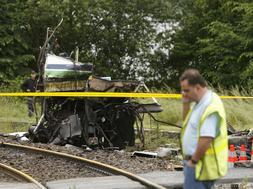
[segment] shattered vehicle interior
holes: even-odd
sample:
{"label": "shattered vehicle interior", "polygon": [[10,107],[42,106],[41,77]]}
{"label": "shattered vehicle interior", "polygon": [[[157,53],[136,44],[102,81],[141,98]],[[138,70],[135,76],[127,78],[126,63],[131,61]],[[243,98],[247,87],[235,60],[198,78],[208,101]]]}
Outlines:
{"label": "shattered vehicle interior", "polygon": [[[43,97],[41,100],[41,114],[36,124],[29,129],[29,137],[34,142],[50,143],[62,145],[71,144],[78,146],[84,145],[91,146],[98,146],[103,148],[110,147],[123,148],[127,146],[133,146],[135,143],[135,135],[139,137],[144,146],[144,141],[143,118],[145,113],[161,112],[162,108],[158,102],[152,97],[152,103],[146,104],[139,103],[133,99],[122,97]],[[48,92],[137,92],[141,87],[148,91],[147,87],[143,82],[135,81],[131,81],[113,80],[109,77],[101,77],[93,76],[93,64],[89,63],[82,63],[78,61],[78,51],[74,60],[68,57],[57,56],[47,50],[47,44],[53,34],[47,36],[44,46],[42,47],[38,62],[39,68],[39,74],[38,85],[41,91]]]}

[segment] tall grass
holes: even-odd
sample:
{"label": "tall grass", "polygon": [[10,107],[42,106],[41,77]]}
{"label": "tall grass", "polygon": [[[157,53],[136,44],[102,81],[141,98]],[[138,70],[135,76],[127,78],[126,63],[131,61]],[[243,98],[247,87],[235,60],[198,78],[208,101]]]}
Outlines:
{"label": "tall grass", "polygon": [[[238,130],[242,130],[246,129],[253,128],[253,99],[222,99],[225,109],[227,117],[227,122],[231,124],[234,128]],[[182,124],[182,106],[181,99],[158,99],[159,103],[163,106],[164,111],[156,115],[157,118],[164,121],[173,123],[178,124]],[[214,92],[216,92],[220,95],[241,96],[253,96],[253,92],[246,92],[246,90],[244,90],[240,91],[237,87],[228,91],[228,90],[219,89]],[[174,127],[169,128],[168,126],[163,125],[159,126],[163,129],[176,130],[172,128]],[[170,89],[167,90],[170,91]]]}
{"label": "tall grass", "polygon": [[[223,99],[224,104],[227,116],[227,121],[238,130],[242,130],[246,129],[253,128],[253,99]],[[223,95],[242,96],[253,96],[253,92],[248,92],[245,90],[238,91],[240,90],[236,87],[228,91],[229,90],[221,90],[220,88],[218,93]]]}
{"label": "tall grass", "polygon": [[28,118],[28,111],[26,103],[26,98],[22,97],[0,97],[0,109],[1,107],[0,116],[0,132],[3,133],[8,132],[27,131],[27,127],[28,128],[30,123],[35,123],[35,117],[30,118],[29,116]]}
{"label": "tall grass", "polygon": [[[29,118],[27,113],[26,97],[0,97],[0,132],[6,132],[27,131],[27,128],[32,125],[24,123],[36,123],[35,117]],[[223,99],[224,104],[227,116],[227,120],[235,129],[239,130],[243,130],[253,128],[253,99]],[[182,108],[181,99],[157,99],[163,108],[163,112],[152,114],[159,120],[180,125],[182,124]],[[149,116],[145,115],[144,123],[144,127],[153,130],[151,134],[146,136],[147,145],[154,146],[159,144],[163,144],[170,143],[172,139],[164,138],[158,133],[162,130],[173,131],[179,131],[179,129],[163,124],[158,123],[152,120]],[[217,89],[219,95],[247,96],[253,96],[253,92],[240,91],[238,88],[232,88],[234,89],[228,90]],[[175,91],[168,89],[161,92],[171,93],[175,93]],[[145,102],[151,102],[150,99],[142,99],[138,101]],[[20,124],[15,124],[18,122],[24,122]]]}

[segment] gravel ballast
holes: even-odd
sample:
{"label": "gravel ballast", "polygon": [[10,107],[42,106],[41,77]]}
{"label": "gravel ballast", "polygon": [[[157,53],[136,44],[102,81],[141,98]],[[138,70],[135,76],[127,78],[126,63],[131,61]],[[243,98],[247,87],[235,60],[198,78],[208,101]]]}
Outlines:
{"label": "gravel ballast", "polygon": [[[74,178],[81,177],[86,177],[105,176],[104,174],[88,169],[81,163],[51,156],[40,154],[36,154],[15,149],[3,148],[3,146],[0,150],[0,162],[8,164],[19,170],[23,171],[36,179],[41,182],[46,182],[54,180]],[[78,156],[97,161],[114,166],[118,168],[123,169],[132,173],[145,173],[150,172],[156,170],[170,170],[170,164],[176,162],[173,160],[157,158],[149,158],[133,156],[131,152],[127,152],[123,150],[94,150],[88,151],[85,149],[69,145],[65,146],[60,146],[48,144],[34,143],[26,142],[22,142],[22,144],[60,152],[62,152]],[[0,141],[12,143],[20,143],[8,137],[0,137]],[[6,181],[6,178],[2,179],[0,174],[0,181]]]}

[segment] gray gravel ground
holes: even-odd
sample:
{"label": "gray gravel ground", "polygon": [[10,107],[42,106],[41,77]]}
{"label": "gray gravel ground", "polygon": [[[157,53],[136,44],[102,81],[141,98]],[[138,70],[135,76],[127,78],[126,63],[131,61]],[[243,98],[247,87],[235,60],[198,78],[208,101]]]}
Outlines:
{"label": "gray gravel ground", "polygon": [[57,158],[53,156],[48,156],[41,154],[36,154],[28,152],[16,150],[17,149],[0,148],[0,162],[14,167],[15,168],[30,175],[40,182],[50,181],[52,180],[72,178],[79,177],[83,177],[104,176],[101,174],[99,174],[86,168],[82,163],[75,162],[60,158]]}
{"label": "gray gravel ground", "polygon": [[[102,176],[102,175],[90,170],[87,170],[82,164],[53,157],[47,157],[41,154],[28,154],[23,151],[19,151],[10,149],[6,150],[4,148],[0,148],[0,162],[5,163],[12,162],[11,165],[29,174],[40,181],[44,182],[53,180],[73,178],[80,177],[85,177]],[[45,144],[33,143],[27,143],[26,141],[25,145],[33,146],[43,148],[75,155],[83,157],[89,159],[94,160],[117,167],[128,171],[134,173],[144,173],[156,170],[170,170],[169,165],[176,162],[172,159],[150,158],[138,157],[132,157],[131,152],[112,150],[96,150],[88,151],[81,148],[77,148],[72,146],[68,147]],[[4,137],[0,137],[0,141],[10,142],[15,143],[19,143],[11,139]]]}
{"label": "gray gravel ground", "polygon": [[15,179],[4,173],[0,172],[0,181],[3,182],[19,182],[19,181]]}

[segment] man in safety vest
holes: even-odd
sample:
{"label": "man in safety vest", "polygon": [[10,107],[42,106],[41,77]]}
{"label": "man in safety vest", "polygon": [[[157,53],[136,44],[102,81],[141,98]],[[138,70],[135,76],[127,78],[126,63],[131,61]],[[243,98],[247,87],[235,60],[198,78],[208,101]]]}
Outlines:
{"label": "man in safety vest", "polygon": [[183,106],[183,117],[184,121],[180,139],[184,162],[184,177],[185,175],[184,186],[185,189],[197,189],[212,188],[215,181],[227,173],[228,148],[228,144],[225,109],[222,102],[218,95],[207,88],[207,85],[205,81],[198,71],[194,69],[188,69],[182,74],[180,78]]}

